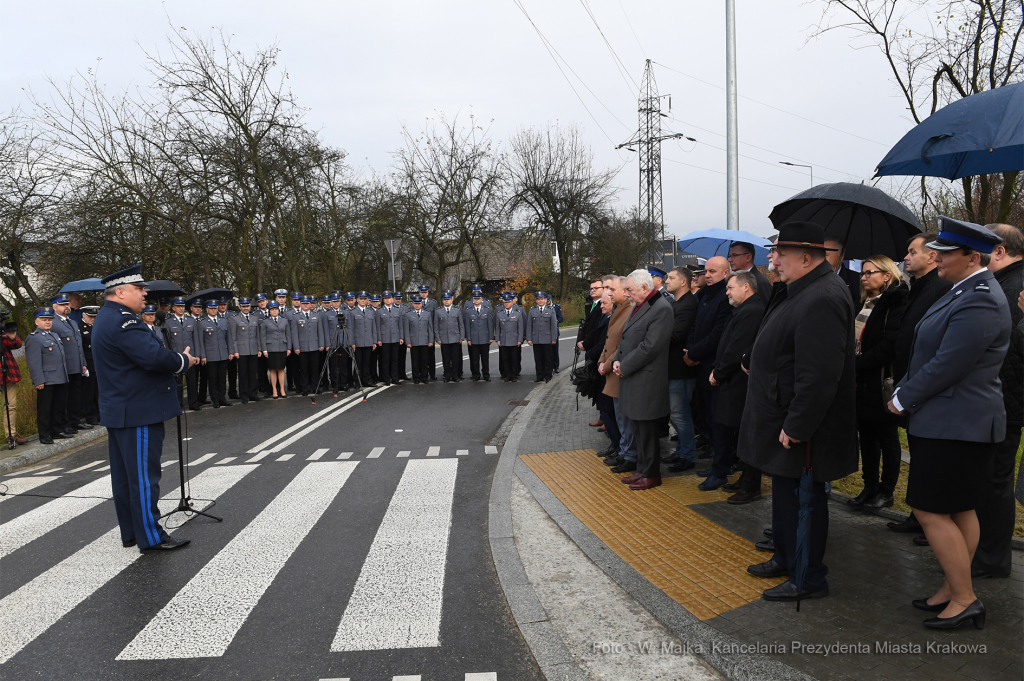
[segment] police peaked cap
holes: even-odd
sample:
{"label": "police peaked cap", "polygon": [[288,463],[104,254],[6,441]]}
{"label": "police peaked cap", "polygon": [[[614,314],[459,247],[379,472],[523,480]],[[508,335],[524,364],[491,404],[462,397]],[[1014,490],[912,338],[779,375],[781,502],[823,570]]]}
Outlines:
{"label": "police peaked cap", "polygon": [[411,302],[416,303],[422,303],[422,297],[417,293],[413,293],[410,298]]}
{"label": "police peaked cap", "polygon": [[275,297],[279,296],[283,296],[287,297],[288,293],[287,289],[277,289],[273,292]]}
{"label": "police peaked cap", "polygon": [[34,316],[37,318],[47,318],[51,319],[55,316],[52,308],[46,307],[39,307],[34,312]]}
{"label": "police peaked cap", "polygon": [[213,307],[214,308],[218,306],[218,302],[215,300],[211,299],[206,302],[206,307],[209,308]]}
{"label": "police peaked cap", "polygon": [[157,310],[155,305],[149,304],[143,308],[142,313],[145,314],[155,314]]}
{"label": "police peaked cap", "polygon": [[279,309],[280,305],[276,301],[270,301],[268,304],[267,308],[270,309]]}
{"label": "police peaked cap", "polygon": [[239,298],[238,303],[239,306],[242,306],[251,305],[251,300],[246,297],[242,297],[244,298]]}
{"label": "police peaked cap", "polygon": [[258,302],[259,301],[266,300],[267,298],[266,294],[262,293],[257,293],[254,299]]}
{"label": "police peaked cap", "polygon": [[958,220],[944,216],[940,216],[938,237],[933,241],[928,243],[927,247],[933,250],[945,252],[963,248],[968,248],[983,253],[991,253],[997,245],[1004,243],[1002,238],[980,225]]}
{"label": "police peaked cap", "polygon": [[131,284],[139,286],[145,286],[145,282],[141,274],[142,264],[137,264],[101,278],[101,283],[107,288],[124,284]]}
{"label": "police peaked cap", "polygon": [[446,299],[449,298],[453,298],[453,291],[449,290],[445,290],[442,297]]}
{"label": "police peaked cap", "polygon": [[172,305],[180,305],[185,306],[186,302],[184,298],[178,297],[179,298],[175,298],[171,301]]}
{"label": "police peaked cap", "polygon": [[68,304],[70,299],[64,294],[58,294],[50,300],[51,304]]}

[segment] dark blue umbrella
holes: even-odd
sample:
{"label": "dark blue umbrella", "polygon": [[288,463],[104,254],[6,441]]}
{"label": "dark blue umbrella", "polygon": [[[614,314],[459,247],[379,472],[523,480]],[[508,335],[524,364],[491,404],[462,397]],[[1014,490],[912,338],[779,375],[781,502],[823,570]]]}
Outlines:
{"label": "dark blue umbrella", "polygon": [[[811,506],[814,494],[813,489],[813,469],[811,463],[811,442],[807,441],[806,446],[805,466],[801,474],[800,483],[796,492],[799,503],[798,521],[796,537],[795,562],[794,569],[790,578],[796,587],[798,592],[803,591],[806,574],[809,561],[811,514]],[[799,612],[799,598],[796,605]]]}
{"label": "dark blue umbrella", "polygon": [[908,175],[943,177],[950,180],[985,174],[1024,170],[1024,82],[975,94],[947,105],[909,131],[888,153],[878,165],[875,176]]}

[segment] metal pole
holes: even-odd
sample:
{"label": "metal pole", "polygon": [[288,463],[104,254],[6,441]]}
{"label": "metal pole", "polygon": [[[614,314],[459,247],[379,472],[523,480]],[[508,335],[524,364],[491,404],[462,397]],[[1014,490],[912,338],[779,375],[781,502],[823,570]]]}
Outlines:
{"label": "metal pole", "polygon": [[726,0],[726,82],[727,106],[727,229],[739,230],[738,142],[737,102],[736,52],[735,37],[735,0]]}

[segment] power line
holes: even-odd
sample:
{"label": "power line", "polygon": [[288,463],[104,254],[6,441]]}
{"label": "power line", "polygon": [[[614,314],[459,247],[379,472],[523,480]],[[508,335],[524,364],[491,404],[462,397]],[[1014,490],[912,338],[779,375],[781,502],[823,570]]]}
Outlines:
{"label": "power line", "polygon": [[[744,95],[738,95],[742,98],[810,123],[865,141],[887,148],[891,147],[891,144],[886,144],[825,124],[819,122]],[[679,74],[720,90],[725,90],[725,88],[716,84],[704,80],[673,68],[659,62],[655,62],[656,64]]]}
{"label": "power line", "polygon": [[[579,0],[582,5],[601,36],[613,59],[613,62],[627,86],[631,95],[636,96],[636,91],[639,87],[629,74],[628,70],[608,40],[597,21],[593,12],[585,0]],[[634,83],[631,89],[629,83],[626,79],[627,76]]]}
{"label": "power line", "polygon": [[638,37],[626,12],[622,4],[621,0],[617,0],[619,5],[627,24],[643,55],[646,59],[646,52],[640,42]]}
{"label": "power line", "polygon": [[[726,175],[725,171],[721,171],[694,165],[673,159],[663,157],[664,160],[681,165],[721,175]],[[805,190],[785,186],[745,177],[740,177],[741,180],[775,187],[798,192]]]}

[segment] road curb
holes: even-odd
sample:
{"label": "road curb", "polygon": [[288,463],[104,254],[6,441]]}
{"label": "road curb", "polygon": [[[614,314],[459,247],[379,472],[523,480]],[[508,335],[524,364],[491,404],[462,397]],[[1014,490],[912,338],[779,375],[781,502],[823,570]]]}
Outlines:
{"label": "road curb", "polygon": [[21,447],[29,447],[29,451],[9,457],[0,460],[0,475],[10,472],[25,466],[31,465],[59,454],[67,453],[107,437],[107,428],[96,424],[92,430],[81,431],[71,439],[55,441],[53,445],[40,445],[37,441]]}
{"label": "road curb", "polygon": [[514,541],[511,508],[511,489],[519,445],[528,422],[536,410],[539,398],[551,384],[543,384],[535,387],[526,397],[530,404],[511,412],[498,432],[508,432],[494,473],[489,497],[488,530],[492,558],[500,584],[517,625],[547,681],[586,681],[588,677],[575,660],[556,631],[527,577]]}

